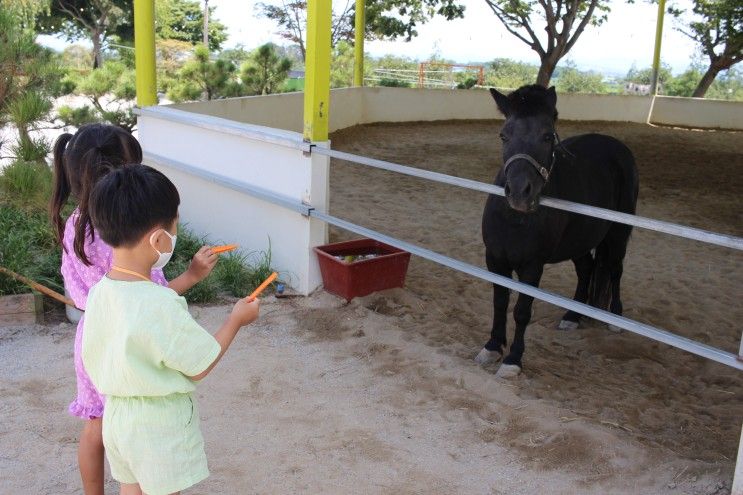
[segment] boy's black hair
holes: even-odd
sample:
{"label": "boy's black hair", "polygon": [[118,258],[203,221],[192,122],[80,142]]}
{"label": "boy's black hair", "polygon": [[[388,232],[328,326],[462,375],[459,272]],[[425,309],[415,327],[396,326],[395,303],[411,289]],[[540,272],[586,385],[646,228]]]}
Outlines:
{"label": "boy's black hair", "polygon": [[115,248],[133,246],[151,229],[158,226],[168,228],[177,217],[180,200],[176,187],[164,174],[146,165],[132,164],[113,170],[99,180],[93,189],[90,199],[90,208],[93,225],[103,241]]}

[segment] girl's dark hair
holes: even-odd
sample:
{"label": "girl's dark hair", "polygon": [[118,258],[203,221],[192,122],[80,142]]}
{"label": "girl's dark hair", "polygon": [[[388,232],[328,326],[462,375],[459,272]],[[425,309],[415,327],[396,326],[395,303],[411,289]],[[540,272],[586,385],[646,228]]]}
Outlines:
{"label": "girl's dark hair", "polygon": [[89,196],[96,182],[110,170],[131,163],[142,163],[142,149],[137,140],[127,131],[119,127],[105,124],[89,124],[81,127],[74,136],[68,133],[62,134],[57,140],[54,147],[54,183],[50,207],[50,216],[57,241],[62,244],[65,224],[60,214],[70,196],[78,202],[79,217],[75,227],[74,250],[77,257],[87,265],[91,264],[84,250],[86,234],[93,240],[94,232],[89,210]]}
{"label": "girl's dark hair", "polygon": [[92,221],[102,240],[113,247],[127,247],[135,244],[154,227],[169,227],[177,218],[180,199],[175,185],[162,173],[146,165],[132,164],[112,171],[98,181],[90,195],[90,210]]}

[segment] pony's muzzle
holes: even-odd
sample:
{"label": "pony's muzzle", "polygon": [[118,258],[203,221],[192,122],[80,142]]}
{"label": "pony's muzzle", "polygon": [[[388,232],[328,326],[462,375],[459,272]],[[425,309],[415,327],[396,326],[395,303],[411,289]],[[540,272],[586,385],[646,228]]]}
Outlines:
{"label": "pony's muzzle", "polygon": [[525,213],[533,212],[536,208],[537,202],[534,197],[534,189],[529,181],[525,181],[518,183],[513,183],[509,179],[504,188],[505,196],[510,207],[515,210]]}

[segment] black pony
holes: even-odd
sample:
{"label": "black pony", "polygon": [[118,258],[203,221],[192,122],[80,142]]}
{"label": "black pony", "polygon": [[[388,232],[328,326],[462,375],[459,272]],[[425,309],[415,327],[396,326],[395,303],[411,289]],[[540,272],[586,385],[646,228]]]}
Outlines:
{"label": "black pony", "polygon": [[[532,85],[522,87],[507,96],[494,89],[490,90],[499,110],[506,118],[500,136],[503,142],[503,166],[495,180],[495,184],[504,187],[506,198],[490,195],[484,209],[482,231],[488,270],[510,278],[515,270],[520,281],[538,287],[545,264],[571,260],[575,265],[578,281],[574,299],[621,315],[620,282],[631,226],[611,222],[538,205],[541,195],[634,214],[638,192],[638,173],[632,153],[623,143],[609,136],[594,134],[575,136],[561,142],[555,132],[557,95],[554,89]],[[494,284],[493,302],[494,315],[491,338],[475,359],[482,364],[503,357],[506,347],[506,324],[509,290]],[[514,309],[515,335],[510,350],[498,372],[498,376],[514,376],[521,371],[525,330],[530,320],[533,298],[520,293]],[[560,329],[575,329],[582,315],[568,310],[560,324]]]}

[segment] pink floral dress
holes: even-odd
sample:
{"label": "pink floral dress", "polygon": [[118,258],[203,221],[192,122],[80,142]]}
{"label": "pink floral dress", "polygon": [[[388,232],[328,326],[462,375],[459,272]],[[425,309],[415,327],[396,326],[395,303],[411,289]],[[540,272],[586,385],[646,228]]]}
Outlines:
{"label": "pink floral dress", "polygon": [[[95,232],[93,242],[87,234],[84,250],[92,265],[85,265],[76,255],[74,249],[75,224],[80,214],[76,209],[66,222],[63,238],[63,247],[61,271],[66,289],[78,308],[84,310],[86,305],[89,290],[110,270],[112,263],[112,249]],[[83,366],[82,357],[82,341],[84,318],[84,314],[77,326],[74,348],[74,364],[77,381],[77,397],[69,406],[70,414],[85,419],[101,418],[103,414],[104,399],[95,388]],[[154,282],[164,286],[168,284],[161,270],[152,270],[151,277]]]}

